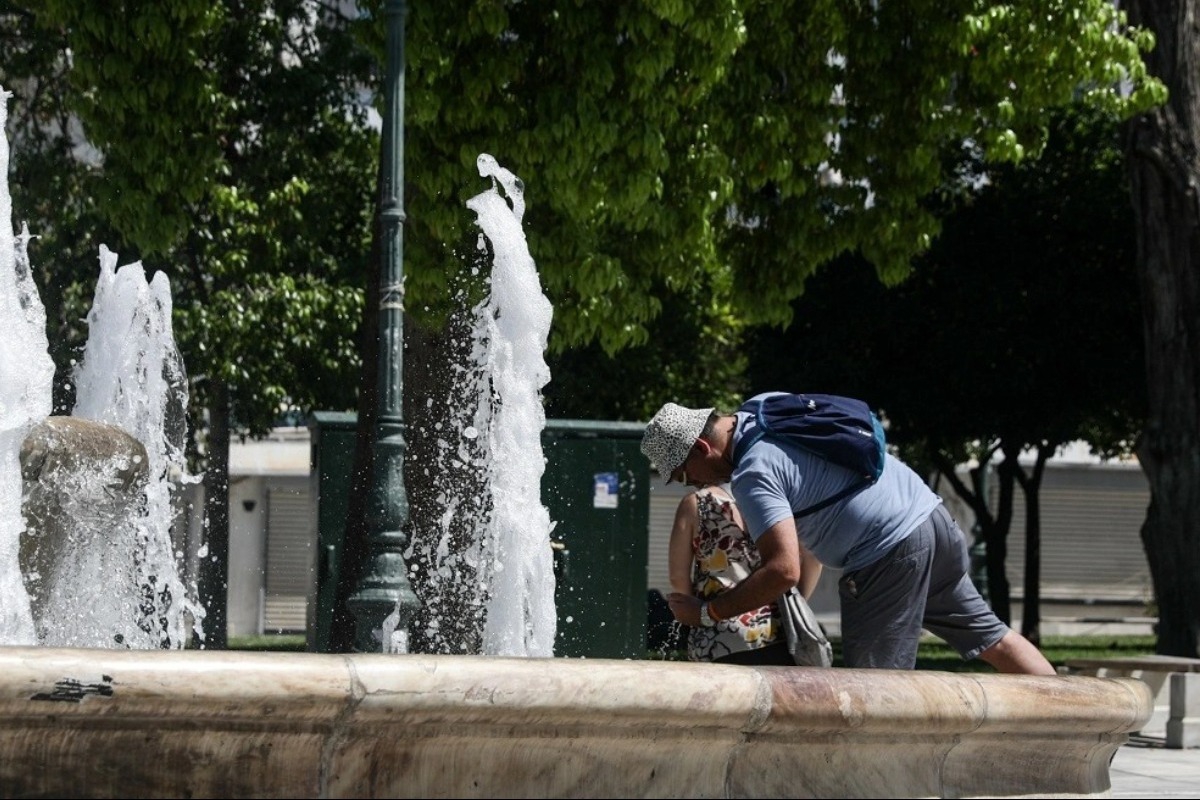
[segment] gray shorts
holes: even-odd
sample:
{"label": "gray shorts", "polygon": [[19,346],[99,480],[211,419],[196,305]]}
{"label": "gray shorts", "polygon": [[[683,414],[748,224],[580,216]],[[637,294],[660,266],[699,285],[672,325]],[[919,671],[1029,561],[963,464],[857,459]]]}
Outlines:
{"label": "gray shorts", "polygon": [[909,536],[881,558],[867,567],[843,574],[838,584],[841,603],[843,661],[847,667],[913,669],[922,628],[943,639],[968,661],[998,642],[1009,630],[982,598],[969,577],[970,559],[965,535],[941,504]]}

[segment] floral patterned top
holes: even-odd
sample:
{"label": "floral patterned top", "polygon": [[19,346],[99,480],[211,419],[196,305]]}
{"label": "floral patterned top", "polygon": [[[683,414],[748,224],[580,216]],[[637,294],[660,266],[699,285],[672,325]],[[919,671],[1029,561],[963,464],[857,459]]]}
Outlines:
{"label": "floral patterned top", "polygon": [[[761,560],[759,553],[744,529],[734,522],[730,507],[734,501],[722,495],[715,495],[709,488],[696,491],[699,524],[693,538],[695,561],[693,576],[693,593],[703,599],[711,599],[735,585],[760,566]],[[733,653],[758,649],[783,640],[777,605],[773,603],[718,622],[712,627],[691,628],[688,645],[689,657],[691,661],[712,661]]]}

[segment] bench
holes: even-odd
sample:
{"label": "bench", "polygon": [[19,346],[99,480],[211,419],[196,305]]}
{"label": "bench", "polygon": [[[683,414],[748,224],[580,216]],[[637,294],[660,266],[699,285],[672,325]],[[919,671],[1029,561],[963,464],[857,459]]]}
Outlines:
{"label": "bench", "polygon": [[1092,658],[1069,658],[1060,670],[1064,674],[1103,677],[1132,677],[1147,683],[1155,697],[1153,715],[1140,732],[1143,736],[1165,738],[1166,747],[1173,749],[1200,747],[1200,658],[1193,658],[1159,655],[1132,657]]}

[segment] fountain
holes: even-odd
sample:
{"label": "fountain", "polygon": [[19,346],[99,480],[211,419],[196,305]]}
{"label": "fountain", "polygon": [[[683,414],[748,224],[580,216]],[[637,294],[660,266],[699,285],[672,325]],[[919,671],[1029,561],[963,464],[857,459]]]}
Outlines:
{"label": "fountain", "polygon": [[[50,417],[50,382],[54,374],[45,331],[46,317],[30,270],[27,229],[13,236],[11,198],[7,185],[8,143],[0,149],[0,231],[0,290],[5,313],[0,316],[5,415],[0,436],[0,497],[0,553],[6,555],[0,573],[5,588],[0,643],[119,648],[183,647],[193,626],[199,635],[203,612],[181,580],[169,531],[175,515],[172,492],[186,476],[184,455],[186,379],[172,335],[170,290],[166,276],[159,273],[148,283],[140,262],[117,268],[117,255],[101,245],[100,268],[93,306],[88,315],[89,337],[73,376],[77,399],[71,417]],[[7,114],[7,94],[0,92],[0,125]],[[23,492],[26,517],[33,523],[26,531],[21,515]]]}
{"label": "fountain", "polygon": [[[539,496],[545,463],[540,437],[546,422],[540,392],[550,377],[544,356],[553,311],[543,293],[521,226],[524,209],[523,187],[519,179],[487,153],[477,159],[480,176],[491,179],[492,187],[467,201],[481,231],[478,244],[482,262],[491,264],[487,295],[470,312],[470,353],[463,364],[451,365],[454,376],[449,389],[448,419],[438,422],[437,458],[444,512],[436,540],[412,542],[405,561],[422,563],[432,574],[426,582],[425,601],[435,609],[470,618],[480,624],[478,653],[501,656],[553,656],[556,628],[550,517]],[[474,652],[459,634],[437,630],[425,633],[435,652]],[[469,534],[456,541],[456,532],[465,526]]]}
{"label": "fountain", "polygon": [[[512,615],[489,606],[491,646],[507,655],[256,653],[177,649],[177,628],[153,629],[146,649],[110,632],[85,646],[43,643],[22,587],[18,553],[19,445],[49,411],[43,318],[28,279],[27,236],[12,237],[7,183],[0,185],[0,309],[16,330],[0,336],[0,623],[5,626],[0,658],[0,795],[27,797],[701,797],[1106,796],[1111,755],[1150,718],[1153,700],[1145,683],[1131,679],[768,667],[548,657],[554,619],[535,596],[538,570],[549,564],[548,527],[534,488],[542,465],[504,461],[504,442],[491,442],[489,471],[497,481],[492,556],[511,583],[491,595],[520,601]],[[127,415],[98,410],[129,405],[128,385],[102,387],[105,371],[88,368],[88,355],[76,380],[99,388],[92,416],[34,438],[25,458],[30,475],[47,476],[84,447],[63,445],[71,424],[100,427],[90,460],[114,465],[101,486],[126,488],[147,500],[132,504],[139,515],[164,506],[146,487],[175,469],[171,447],[151,455],[182,408],[169,402],[147,417],[150,435]],[[504,187],[509,201],[487,192],[471,202],[500,262],[502,230],[518,235],[523,202],[513,174],[484,157],[480,171]],[[517,348],[545,346],[534,319],[505,311],[488,339],[498,359],[517,359]],[[536,427],[541,419],[535,393],[548,376],[537,371],[489,413],[522,413],[521,425]],[[151,546],[120,574],[174,603],[187,595],[150,564]],[[141,387],[170,385],[183,373],[164,348],[165,360],[138,358]],[[134,279],[130,296],[153,299],[149,315],[135,316],[144,330],[169,317],[169,294]],[[115,259],[102,251],[102,295],[119,290]],[[42,545],[37,556],[60,568],[81,554]],[[525,528],[542,554],[523,564],[524,544],[505,538]],[[78,574],[81,592],[113,587],[113,579]],[[76,516],[66,497],[48,504],[43,517]],[[534,297],[529,283],[498,281],[492,289]],[[136,517],[137,541],[149,545],[151,534]],[[109,435],[110,419],[129,429],[120,436]],[[549,304],[538,304],[537,319],[548,324]],[[494,420],[476,433],[492,437],[499,429]]]}
{"label": "fountain", "polygon": [[[10,321],[0,333],[0,497],[0,641],[31,644],[36,641],[35,626],[19,563],[20,536],[24,528],[21,513],[22,482],[19,456],[22,443],[37,422],[49,415],[51,408],[51,390],[54,368],[49,355],[45,330],[46,318],[30,272],[27,254],[28,232],[23,229],[21,237],[15,237],[11,223],[12,206],[7,187],[9,146],[6,135],[0,141],[0,166],[3,170],[4,191],[0,193],[0,318]],[[7,122],[7,94],[0,89],[0,128]]]}

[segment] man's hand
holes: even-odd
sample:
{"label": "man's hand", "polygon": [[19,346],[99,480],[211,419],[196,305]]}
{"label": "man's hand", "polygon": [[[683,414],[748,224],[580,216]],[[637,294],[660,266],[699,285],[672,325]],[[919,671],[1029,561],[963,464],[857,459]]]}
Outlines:
{"label": "man's hand", "polygon": [[682,624],[694,627],[700,627],[699,611],[701,603],[700,599],[691,595],[674,592],[668,595],[668,604],[676,620]]}

